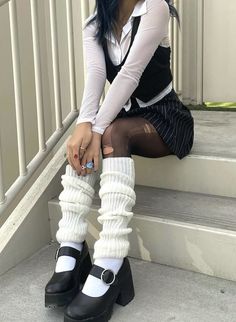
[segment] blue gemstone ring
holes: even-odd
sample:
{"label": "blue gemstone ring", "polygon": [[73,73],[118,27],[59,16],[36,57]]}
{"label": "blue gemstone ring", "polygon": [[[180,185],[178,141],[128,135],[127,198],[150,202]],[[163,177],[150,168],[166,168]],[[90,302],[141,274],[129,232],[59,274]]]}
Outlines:
{"label": "blue gemstone ring", "polygon": [[90,161],[86,163],[85,166],[86,168],[91,169],[95,166],[94,165],[93,161]]}

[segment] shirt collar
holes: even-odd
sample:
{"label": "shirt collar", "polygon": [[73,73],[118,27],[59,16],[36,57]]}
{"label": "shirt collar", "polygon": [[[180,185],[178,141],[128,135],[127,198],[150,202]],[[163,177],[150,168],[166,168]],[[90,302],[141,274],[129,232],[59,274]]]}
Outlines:
{"label": "shirt collar", "polygon": [[[127,22],[123,27],[121,39],[121,43],[123,39],[128,33],[132,28],[132,22],[134,18],[134,17],[141,16],[147,13],[147,5],[146,0],[139,0],[136,4],[131,15],[130,16]],[[116,44],[116,40],[112,33],[111,35],[111,38],[109,39],[112,43]],[[107,36],[106,37],[107,39]]]}
{"label": "shirt collar", "polygon": [[146,0],[141,0],[137,2],[131,15],[131,17],[134,17],[143,15],[147,13],[147,5]]}

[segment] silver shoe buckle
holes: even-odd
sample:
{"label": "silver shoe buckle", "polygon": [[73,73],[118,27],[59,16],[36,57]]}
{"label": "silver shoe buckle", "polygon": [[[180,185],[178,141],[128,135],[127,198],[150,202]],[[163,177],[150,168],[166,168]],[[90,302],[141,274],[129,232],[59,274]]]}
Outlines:
{"label": "silver shoe buckle", "polygon": [[[102,273],[101,274],[101,279],[107,286],[108,284],[108,286],[113,284],[116,278],[115,274],[112,270],[108,269],[104,269]],[[113,274],[112,279],[112,281],[111,278],[111,273]],[[110,279],[111,281],[110,282],[109,280]]]}

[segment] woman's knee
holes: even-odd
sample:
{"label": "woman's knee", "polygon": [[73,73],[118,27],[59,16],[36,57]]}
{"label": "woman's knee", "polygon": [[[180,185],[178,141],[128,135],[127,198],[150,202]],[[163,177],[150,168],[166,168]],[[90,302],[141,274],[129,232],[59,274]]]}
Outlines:
{"label": "woman's knee", "polygon": [[121,150],[122,147],[127,146],[128,140],[128,134],[127,130],[125,126],[123,126],[123,122],[122,122],[118,119],[113,122],[107,127],[102,136],[102,152],[104,156],[104,157],[109,156],[116,153],[116,152]]}

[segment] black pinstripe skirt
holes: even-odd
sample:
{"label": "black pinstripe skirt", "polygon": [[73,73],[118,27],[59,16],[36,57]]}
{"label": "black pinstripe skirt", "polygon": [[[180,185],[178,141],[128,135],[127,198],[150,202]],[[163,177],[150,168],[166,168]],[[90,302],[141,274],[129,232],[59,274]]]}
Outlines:
{"label": "black pinstripe skirt", "polygon": [[153,125],[165,143],[172,152],[174,154],[180,159],[184,158],[185,156],[189,154],[193,144],[194,136],[194,120],[190,111],[179,99],[177,95],[173,89],[169,94],[166,95],[163,99],[156,103],[152,105],[145,107],[140,107],[136,104],[132,104],[132,105],[129,111],[127,111],[123,108],[119,113],[116,118],[125,117],[139,116],[143,117],[153,124]]}

